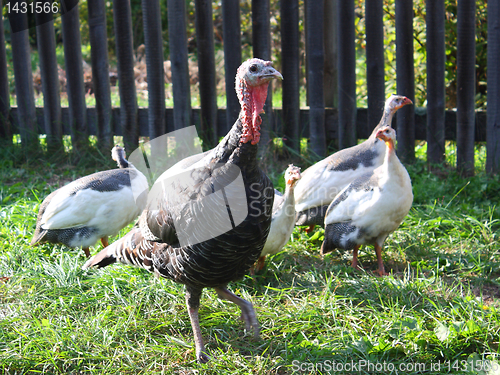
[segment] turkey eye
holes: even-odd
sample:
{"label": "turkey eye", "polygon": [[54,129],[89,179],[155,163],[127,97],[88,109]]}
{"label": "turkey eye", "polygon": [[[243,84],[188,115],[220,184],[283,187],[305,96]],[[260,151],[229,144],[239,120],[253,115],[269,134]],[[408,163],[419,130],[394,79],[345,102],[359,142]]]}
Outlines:
{"label": "turkey eye", "polygon": [[258,70],[256,65],[252,65],[250,68],[250,71],[254,73],[258,71],[256,70]]}

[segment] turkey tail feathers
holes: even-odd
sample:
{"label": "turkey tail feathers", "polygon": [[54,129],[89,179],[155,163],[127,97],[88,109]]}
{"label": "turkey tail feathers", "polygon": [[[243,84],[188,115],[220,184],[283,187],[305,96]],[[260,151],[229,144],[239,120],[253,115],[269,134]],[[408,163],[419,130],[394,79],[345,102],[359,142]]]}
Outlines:
{"label": "turkey tail feathers", "polygon": [[139,227],[134,227],[129,233],[122,238],[118,240],[101,251],[84,264],[82,269],[87,269],[91,267],[96,267],[101,268],[117,262],[147,269],[148,271],[152,271],[151,251],[153,247],[151,243],[143,238]]}

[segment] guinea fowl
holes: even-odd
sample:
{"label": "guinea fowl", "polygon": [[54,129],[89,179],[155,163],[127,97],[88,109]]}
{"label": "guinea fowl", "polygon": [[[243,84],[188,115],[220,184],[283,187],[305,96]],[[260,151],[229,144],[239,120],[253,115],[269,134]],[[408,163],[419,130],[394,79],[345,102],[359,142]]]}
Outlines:
{"label": "guinea fowl", "polygon": [[[258,166],[257,147],[260,137],[261,117],[271,79],[282,78],[281,74],[271,66],[271,62],[258,59],[249,59],[239,67],[236,77],[236,89],[241,106],[240,115],[230,131],[216,147],[203,155],[201,159],[191,157],[190,162],[177,164],[185,168],[181,178],[172,177],[163,182],[162,195],[156,200],[157,205],[149,204],[139,220],[139,225],[122,238],[103,250],[84,265],[84,269],[94,266],[103,267],[116,262],[142,267],[155,274],[185,285],[187,306],[193,330],[198,362],[207,362],[209,358],[204,347],[199,323],[198,312],[202,290],[209,286],[216,290],[220,298],[232,301],[240,307],[247,331],[253,329],[255,336],[259,336],[259,326],[252,304],[229,291],[226,286],[230,282],[242,278],[259,256],[266,241],[271,223],[274,190],[270,180]],[[204,200],[219,193],[223,198],[221,208],[204,205]],[[221,234],[218,228],[223,212],[230,215],[231,223],[230,228]],[[236,183],[238,176],[242,177],[243,195],[229,193],[229,185]],[[207,234],[192,228],[201,223],[209,231],[216,231],[208,238],[202,238]]]}
{"label": "guinea fowl", "polygon": [[323,225],[326,210],[333,199],[342,189],[359,176],[372,171],[383,163],[385,151],[385,145],[376,136],[378,130],[391,124],[393,116],[399,108],[412,103],[406,96],[392,95],[386,100],[382,118],[368,139],[360,144],[337,152],[308,168],[302,174],[302,179],[298,183],[295,189],[295,196],[297,216],[296,225],[309,225],[308,232],[312,230],[315,225]]}
{"label": "guinea fowl", "polygon": [[[108,246],[108,237],[116,234],[140,215],[146,204],[148,186],[146,177],[126,160],[124,148],[115,145],[112,150],[112,158],[117,162],[119,169],[102,171],[78,179],[56,190],[46,197],[39,208],[35,232],[30,245],[42,243],[61,243],[69,247],[82,247],[87,257],[90,257],[89,247],[93,245],[100,239],[104,247]],[[132,188],[138,192],[145,191],[143,195],[135,197]]]}
{"label": "guinea fowl", "polygon": [[358,268],[357,258],[359,249],[362,244],[374,244],[377,258],[379,276],[386,275],[381,255],[382,246],[387,236],[397,229],[409,211],[413,201],[412,185],[408,173],[397,157],[395,147],[396,132],[393,128],[387,126],[377,130],[376,137],[384,142],[386,146],[386,151],[383,164],[371,172],[366,173],[353,181],[337,195],[328,208],[325,219],[325,232],[324,239],[321,249],[321,254],[327,253],[336,248],[348,250],[353,249],[352,267]]}
{"label": "guinea fowl", "polygon": [[273,206],[272,218],[270,231],[266,242],[258,260],[250,272],[257,272],[263,269],[266,256],[278,253],[286,244],[289,240],[294,227],[296,214],[295,210],[294,187],[296,183],[301,177],[300,168],[290,164],[285,173],[286,186],[284,195],[275,189],[275,196]]}

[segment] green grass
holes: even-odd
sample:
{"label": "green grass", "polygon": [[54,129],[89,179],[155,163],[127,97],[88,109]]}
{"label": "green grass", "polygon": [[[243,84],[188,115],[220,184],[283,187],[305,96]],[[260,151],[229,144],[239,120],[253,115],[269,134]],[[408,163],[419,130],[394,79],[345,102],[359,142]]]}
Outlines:
{"label": "green grass", "polygon": [[[391,276],[380,278],[372,274],[377,267],[373,248],[364,248],[358,257],[365,271],[355,272],[349,267],[351,253],[331,253],[322,259],[319,253],[323,231],[319,229],[309,236],[297,228],[284,251],[268,259],[264,272],[229,285],[231,289],[254,304],[261,326],[261,339],[256,341],[245,335],[238,307],[220,299],[210,288],[203,294],[200,314],[202,333],[213,360],[205,365],[196,364],[192,332],[185,306],[183,286],[166,280],[157,279],[140,269],[118,265],[99,270],[81,271],[85,259],[81,250],[57,245],[29,246],[39,204],[50,191],[80,176],[114,166],[108,155],[101,155],[93,145],[74,167],[73,155],[23,154],[17,147],[4,147],[0,157],[0,277],[10,277],[0,283],[0,372],[7,374],[152,374],[254,374],[333,373],[331,366],[365,365],[349,373],[427,374],[462,373],[486,374],[481,365],[499,366],[500,296],[500,210],[498,206],[499,177],[484,174],[484,148],[477,146],[478,163],[476,176],[466,180],[445,166],[435,174],[427,172],[424,144],[417,148],[417,162],[408,168],[413,182],[415,201],[412,209],[399,229],[388,238],[383,254],[385,265]],[[282,187],[282,171],[288,162],[268,154],[268,173]],[[295,162],[305,168],[304,159],[296,158]],[[447,145],[448,157],[453,151],[453,145]]]}

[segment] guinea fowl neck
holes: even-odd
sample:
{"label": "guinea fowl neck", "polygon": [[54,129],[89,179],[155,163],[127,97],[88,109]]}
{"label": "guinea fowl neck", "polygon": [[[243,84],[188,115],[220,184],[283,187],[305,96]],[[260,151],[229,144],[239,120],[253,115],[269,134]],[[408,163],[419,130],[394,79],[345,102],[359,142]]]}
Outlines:
{"label": "guinea fowl neck", "polygon": [[383,115],[379,123],[374,129],[371,135],[371,138],[376,138],[376,134],[378,130],[385,126],[391,126],[393,117],[396,111],[390,108],[385,108],[383,114]]}

